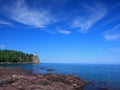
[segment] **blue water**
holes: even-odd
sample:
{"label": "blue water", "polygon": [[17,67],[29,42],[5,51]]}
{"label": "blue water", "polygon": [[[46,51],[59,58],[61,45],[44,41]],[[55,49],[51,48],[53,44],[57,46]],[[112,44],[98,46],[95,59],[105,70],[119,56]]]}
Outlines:
{"label": "blue water", "polygon": [[[29,69],[33,72],[31,73],[51,73],[66,74],[70,74],[79,76],[83,79],[87,81],[92,82],[92,83],[84,88],[84,90],[103,90],[99,88],[102,88],[100,87],[105,88],[110,88],[110,90],[120,90],[120,65],[115,65],[99,64],[54,64],[45,63],[41,64],[18,64],[4,65],[0,65],[0,67],[17,67],[22,68]],[[46,69],[54,69],[50,71],[49,71]]]}

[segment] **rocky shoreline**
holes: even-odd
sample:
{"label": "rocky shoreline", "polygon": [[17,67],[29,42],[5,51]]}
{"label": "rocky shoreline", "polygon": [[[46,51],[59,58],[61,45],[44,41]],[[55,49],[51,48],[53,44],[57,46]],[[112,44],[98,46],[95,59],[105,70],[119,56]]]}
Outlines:
{"label": "rocky shoreline", "polygon": [[89,83],[85,81],[80,78],[81,77],[69,75],[55,74],[30,74],[32,73],[28,70],[17,68],[0,68],[0,90],[82,90],[83,87]]}

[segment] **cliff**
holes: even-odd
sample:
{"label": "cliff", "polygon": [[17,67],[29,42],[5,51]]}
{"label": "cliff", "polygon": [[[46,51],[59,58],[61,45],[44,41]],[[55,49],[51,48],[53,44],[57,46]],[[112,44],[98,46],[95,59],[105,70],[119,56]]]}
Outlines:
{"label": "cliff", "polygon": [[37,54],[34,54],[32,59],[33,59],[32,63],[36,64],[40,63],[40,62],[39,58]]}

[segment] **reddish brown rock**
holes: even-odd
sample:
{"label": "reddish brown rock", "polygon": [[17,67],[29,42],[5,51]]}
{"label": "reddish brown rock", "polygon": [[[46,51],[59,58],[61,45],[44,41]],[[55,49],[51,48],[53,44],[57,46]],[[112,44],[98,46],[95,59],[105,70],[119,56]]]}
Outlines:
{"label": "reddish brown rock", "polygon": [[83,87],[88,83],[86,82],[79,77],[70,75],[53,74],[39,74],[31,75],[29,71],[27,70],[15,68],[0,68],[0,90],[82,90],[82,86]]}

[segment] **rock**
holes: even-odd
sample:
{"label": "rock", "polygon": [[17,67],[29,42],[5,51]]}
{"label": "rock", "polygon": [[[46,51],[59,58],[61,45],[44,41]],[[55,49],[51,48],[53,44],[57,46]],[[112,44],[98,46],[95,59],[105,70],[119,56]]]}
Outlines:
{"label": "rock", "polygon": [[41,74],[34,74],[35,76],[39,78],[43,78],[43,75]]}
{"label": "rock", "polygon": [[[87,82],[83,80],[79,77],[70,75],[52,74],[37,74],[31,75],[31,74],[27,72],[29,71],[25,72],[27,71],[23,69],[11,68],[0,68],[0,90],[82,90],[82,86],[83,88],[87,83]],[[22,71],[24,72],[21,72]]]}
{"label": "rock", "polygon": [[109,90],[111,89],[104,87],[99,88],[102,90]]}
{"label": "rock", "polygon": [[74,88],[79,90],[81,88],[88,83],[76,76],[68,75],[52,74],[45,74],[44,77],[45,77],[50,81],[55,83],[60,82],[70,86],[74,87]]}
{"label": "rock", "polygon": [[45,69],[48,71],[54,71],[54,69]]}
{"label": "rock", "polygon": [[42,70],[46,68],[44,67],[40,67],[41,70],[42,68]]}
{"label": "rock", "polygon": [[38,56],[35,52],[35,54],[33,54],[32,60],[34,61],[31,63],[36,64],[40,63],[40,61]]}

